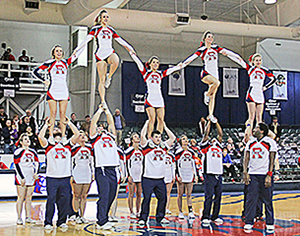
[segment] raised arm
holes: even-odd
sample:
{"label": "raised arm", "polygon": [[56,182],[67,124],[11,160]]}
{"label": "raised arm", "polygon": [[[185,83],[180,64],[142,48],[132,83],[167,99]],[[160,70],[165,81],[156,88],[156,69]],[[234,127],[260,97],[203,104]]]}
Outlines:
{"label": "raised arm", "polygon": [[73,56],[73,54],[77,56],[78,58],[84,50],[89,41],[91,41],[93,38],[95,33],[95,29],[92,29],[86,37],[74,51],[72,54]]}
{"label": "raised arm", "polygon": [[243,60],[241,56],[225,48],[224,48],[219,52],[221,53],[225,56],[226,56],[244,68],[248,70],[250,67],[250,65]]}
{"label": "raised arm", "polygon": [[49,118],[48,117],[45,121],[45,123],[41,130],[40,131],[38,137],[40,143],[42,147],[46,147],[48,143],[47,139],[45,137],[46,132],[49,126],[50,126],[49,122]]}
{"label": "raised arm", "polygon": [[146,143],[147,141],[146,135],[147,133],[147,129],[149,121],[149,120],[147,120],[144,125],[141,131],[141,136],[140,134],[141,140],[140,142],[143,147]]}
{"label": "raised arm", "polygon": [[202,142],[206,142],[208,140],[211,127],[211,123],[210,119],[207,123],[206,127],[205,128],[204,134]]}
{"label": "raised arm", "polygon": [[74,135],[72,136],[71,140],[72,144],[76,144],[80,133],[79,132],[79,131],[76,126],[72,123],[68,117],[66,117],[66,124],[69,125],[69,126],[71,129]]}
{"label": "raised arm", "polygon": [[116,131],[113,118],[111,113],[109,109],[108,108],[103,111],[105,112],[107,119],[108,127],[108,131],[112,133],[114,135],[116,135]]}
{"label": "raised arm", "polygon": [[96,134],[97,130],[97,123],[99,119],[102,112],[103,112],[103,108],[102,103],[98,108],[98,109],[95,113],[91,121],[90,130],[90,137],[92,137]]}
{"label": "raised arm", "polygon": [[185,67],[195,60],[195,59],[199,57],[201,53],[199,53],[201,52],[197,50],[197,51],[187,58],[181,63],[183,63],[182,67],[184,68]]}
{"label": "raised arm", "polygon": [[116,37],[115,40],[120,44],[129,52],[135,52],[133,47],[125,40],[119,36],[120,37]]}
{"label": "raised arm", "polygon": [[176,71],[181,70],[183,67],[183,63],[179,63],[179,64],[173,67],[166,69],[163,73],[163,77],[167,76],[171,74]]}
{"label": "raised arm", "polygon": [[222,129],[219,123],[217,121],[216,125],[217,133],[217,138],[220,143],[222,142],[222,140],[223,134]]}
{"label": "raised arm", "polygon": [[165,121],[164,124],[164,129],[166,132],[169,138],[166,142],[169,147],[171,147],[175,141],[176,139],[176,137],[171,130],[167,127]]}
{"label": "raised arm", "polygon": [[136,54],[137,53],[131,52],[130,51],[130,55],[134,61],[137,65],[140,72],[144,75],[146,72],[146,70],[143,63],[142,62]]}

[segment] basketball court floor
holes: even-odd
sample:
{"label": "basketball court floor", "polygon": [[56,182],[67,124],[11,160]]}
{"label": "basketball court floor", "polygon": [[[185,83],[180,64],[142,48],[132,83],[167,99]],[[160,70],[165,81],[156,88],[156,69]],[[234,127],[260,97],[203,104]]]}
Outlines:
{"label": "basketball court floor", "polygon": [[176,195],[172,195],[170,206],[172,214],[167,216],[170,221],[170,225],[163,225],[157,224],[154,217],[156,202],[155,197],[151,203],[151,210],[149,223],[147,227],[141,228],[137,225],[137,220],[129,218],[129,212],[127,206],[127,200],[125,196],[118,198],[118,206],[117,215],[118,221],[113,230],[107,231],[102,231],[95,228],[96,214],[96,198],[92,198],[88,199],[85,217],[90,220],[90,224],[85,224],[77,225],[72,222],[68,222],[69,229],[64,232],[57,228],[50,232],[46,232],[43,227],[43,222],[45,211],[45,200],[34,200],[33,205],[32,218],[37,220],[37,224],[28,224],[20,226],[16,225],[17,216],[15,208],[16,204],[15,201],[0,201],[0,235],[17,236],[41,236],[45,235],[54,236],[63,236],[78,235],[82,236],[95,235],[135,235],[160,236],[164,235],[168,236],[209,235],[268,235],[291,236],[300,236],[300,191],[291,191],[287,192],[274,192],[275,225],[275,234],[268,234],[265,229],[265,223],[260,221],[255,223],[254,227],[252,232],[244,232],[243,228],[244,224],[240,217],[243,206],[243,193],[223,193],[221,212],[221,216],[224,220],[224,224],[219,226],[213,223],[209,226],[205,227],[201,225],[199,216],[202,211],[204,198],[203,194],[197,194],[193,195],[193,206],[196,217],[194,220],[189,220],[187,216],[187,208],[185,198],[183,208],[185,212],[185,220],[179,220],[177,216],[178,212],[177,207]]}

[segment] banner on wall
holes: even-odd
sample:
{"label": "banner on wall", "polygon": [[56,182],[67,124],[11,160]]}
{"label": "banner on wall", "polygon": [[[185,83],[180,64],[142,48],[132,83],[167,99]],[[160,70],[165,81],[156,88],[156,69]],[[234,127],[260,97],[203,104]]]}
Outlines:
{"label": "banner on wall", "polygon": [[237,98],[239,97],[238,84],[238,69],[230,68],[223,68],[223,97],[232,98]]}
{"label": "banner on wall", "polygon": [[273,71],[274,76],[278,79],[273,87],[273,99],[280,100],[288,100],[287,91],[287,72],[285,71],[286,72],[277,71]]}
{"label": "banner on wall", "polygon": [[137,93],[135,94],[131,94],[131,106],[135,107],[134,108],[134,111],[137,113],[144,113],[145,111],[145,105],[144,107],[145,101],[145,94]]}
{"label": "banner on wall", "polygon": [[[169,88],[168,95],[179,96],[184,96],[186,95],[185,90],[185,86],[184,69],[177,71],[169,75]],[[171,67],[173,66],[168,66]]]}

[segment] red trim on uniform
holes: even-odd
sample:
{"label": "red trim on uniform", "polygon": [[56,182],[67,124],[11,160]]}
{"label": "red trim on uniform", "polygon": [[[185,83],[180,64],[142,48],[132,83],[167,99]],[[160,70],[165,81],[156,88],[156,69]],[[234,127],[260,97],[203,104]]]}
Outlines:
{"label": "red trim on uniform", "polygon": [[258,143],[255,141],[249,145],[249,149],[250,149],[256,144]]}
{"label": "red trim on uniform", "polygon": [[262,141],[261,143],[269,152],[270,146],[268,143]]}
{"label": "red trim on uniform", "polygon": [[45,155],[47,155],[47,153],[55,146],[51,145],[48,145],[48,146],[45,151]]}
{"label": "red trim on uniform", "polygon": [[146,108],[151,107],[153,107],[147,100],[146,98],[145,100],[145,104]]}
{"label": "red trim on uniform", "polygon": [[218,52],[221,52],[219,51],[223,50],[223,48],[219,46],[217,46],[217,49],[214,49]]}
{"label": "red trim on uniform", "polygon": [[211,146],[212,145],[208,144],[207,147],[203,148],[201,148],[201,150],[203,154],[206,154]]}
{"label": "red trim on uniform", "polygon": [[146,149],[142,150],[142,153],[144,156],[153,150],[152,148],[148,147]]}
{"label": "red trim on uniform", "polygon": [[38,68],[42,70],[44,70],[48,68],[48,66],[47,66],[43,64],[44,65],[39,66]]}
{"label": "red trim on uniform", "polygon": [[203,52],[201,58],[203,61],[204,59],[204,58],[208,50],[207,47]]}
{"label": "red trim on uniform", "polygon": [[17,176],[15,176],[15,184],[17,185],[21,185],[21,184],[18,180]]}
{"label": "red trim on uniform", "polygon": [[[55,100],[51,94],[50,93],[48,89],[47,94],[47,95],[51,100]],[[48,100],[49,100],[49,99],[48,98]]]}
{"label": "red trim on uniform", "polygon": [[62,63],[65,67],[67,69],[69,64],[66,64],[64,60],[61,60]]}
{"label": "red trim on uniform", "polygon": [[198,50],[193,54],[197,54],[195,55],[200,56],[201,54],[202,53]]}
{"label": "red trim on uniform", "polygon": [[150,72],[145,76],[144,81],[145,83],[146,81],[153,72]]}
{"label": "red trim on uniform", "polygon": [[250,92],[249,92],[246,99],[247,101],[248,99],[251,100],[253,102],[255,102],[253,98],[251,97]]}
{"label": "red trim on uniform", "polygon": [[53,68],[56,63],[56,61],[54,61],[50,66],[48,69],[49,74],[52,68]]}

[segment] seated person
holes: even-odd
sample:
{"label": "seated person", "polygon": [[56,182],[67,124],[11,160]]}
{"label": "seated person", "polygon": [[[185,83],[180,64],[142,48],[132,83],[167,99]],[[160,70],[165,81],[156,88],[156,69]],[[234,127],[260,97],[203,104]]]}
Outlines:
{"label": "seated person", "polygon": [[224,148],[223,149],[223,165],[224,171],[225,169],[227,173],[230,174],[231,180],[233,182],[235,182],[236,176],[237,178],[236,174],[235,169],[230,156],[228,153],[228,151],[226,147]]}

